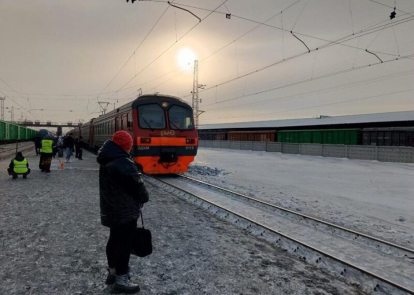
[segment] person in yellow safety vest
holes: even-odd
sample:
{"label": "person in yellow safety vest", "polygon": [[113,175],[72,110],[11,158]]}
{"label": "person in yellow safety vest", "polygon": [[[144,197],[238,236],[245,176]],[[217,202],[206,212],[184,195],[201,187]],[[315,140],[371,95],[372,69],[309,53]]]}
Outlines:
{"label": "person in yellow safety vest", "polygon": [[10,175],[14,176],[11,178],[16,179],[17,179],[19,175],[23,175],[23,178],[26,179],[28,174],[30,173],[29,164],[27,158],[24,157],[21,152],[18,152],[15,158],[11,160],[11,162],[8,169],[9,175]]}
{"label": "person in yellow safety vest", "polygon": [[54,142],[52,136],[48,135],[46,135],[41,141],[40,155],[41,154],[39,165],[39,169],[43,172],[47,172],[45,173],[51,172],[50,169],[53,153],[53,148]]}

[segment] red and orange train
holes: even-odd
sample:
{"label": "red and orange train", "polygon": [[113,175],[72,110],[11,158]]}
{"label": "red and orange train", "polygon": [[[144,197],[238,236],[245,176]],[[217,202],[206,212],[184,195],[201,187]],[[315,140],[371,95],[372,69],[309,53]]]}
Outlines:
{"label": "red and orange train", "polygon": [[75,137],[82,136],[88,148],[96,150],[117,131],[125,129],[132,137],[134,142],[131,154],[137,163],[141,165],[144,173],[151,174],[162,174],[186,172],[190,163],[194,160],[197,153],[198,141],[198,135],[194,125],[192,108],[184,101],[177,97],[162,95],[143,95],[133,101],[90,121],[71,131]]}

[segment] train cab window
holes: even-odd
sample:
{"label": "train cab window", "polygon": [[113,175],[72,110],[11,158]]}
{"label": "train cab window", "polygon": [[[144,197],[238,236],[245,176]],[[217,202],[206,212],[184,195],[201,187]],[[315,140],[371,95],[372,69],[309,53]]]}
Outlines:
{"label": "train cab window", "polygon": [[157,104],[148,104],[146,105],[142,105],[138,107],[138,112],[139,124],[140,128],[147,129],[165,129],[166,127],[164,110]]}
{"label": "train cab window", "polygon": [[181,106],[173,105],[169,110],[169,124],[171,129],[187,130],[191,130],[194,129],[193,119],[193,115],[191,110],[190,108],[186,108]]}

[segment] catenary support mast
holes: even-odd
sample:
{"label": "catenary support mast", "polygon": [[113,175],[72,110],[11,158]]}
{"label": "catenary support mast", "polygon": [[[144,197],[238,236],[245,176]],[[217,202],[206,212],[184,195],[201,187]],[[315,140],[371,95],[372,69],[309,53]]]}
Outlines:
{"label": "catenary support mast", "polygon": [[199,103],[201,103],[201,99],[199,99],[199,94],[198,90],[199,88],[203,89],[207,85],[199,84],[198,81],[198,60],[194,60],[194,74],[193,85],[192,98],[192,102],[193,114],[195,122],[195,128],[198,128],[199,122],[199,116],[205,111],[200,111],[199,107]]}

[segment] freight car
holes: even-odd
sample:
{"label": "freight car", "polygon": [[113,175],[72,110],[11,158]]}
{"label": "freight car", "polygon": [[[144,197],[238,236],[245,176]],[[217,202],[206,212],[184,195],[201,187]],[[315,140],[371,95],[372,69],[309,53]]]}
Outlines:
{"label": "freight car", "polygon": [[409,146],[414,147],[414,127],[392,127],[388,128],[367,128],[363,129],[362,134],[362,141],[363,145],[386,146]]}
{"label": "freight car", "polygon": [[129,133],[134,140],[133,149],[131,153],[137,163],[141,165],[144,172],[150,174],[161,174],[186,172],[189,164],[193,161],[197,152],[198,140],[197,130],[194,128],[192,108],[184,101],[176,97],[161,95],[143,95],[132,102],[124,105],[119,108],[92,120],[75,129],[68,132],[76,137],[81,135],[89,148],[96,150],[117,131],[123,130]]}
{"label": "freight car", "polygon": [[275,141],[276,137],[276,130],[262,130],[264,131],[258,130],[260,131],[229,131],[227,134],[229,142],[230,141]]}
{"label": "freight car", "polygon": [[0,121],[0,144],[5,143],[10,143],[15,142],[32,140],[36,135],[37,131],[21,126],[17,125],[13,123],[2,121]]}
{"label": "freight car", "polygon": [[328,129],[324,130],[299,130],[279,131],[277,134],[277,141],[287,143],[305,143],[328,144],[335,144],[356,145],[361,144],[361,129]]}
{"label": "freight car", "polygon": [[362,145],[387,146],[409,146],[414,147],[414,127],[383,127],[379,128],[359,128],[337,129],[322,129],[288,130],[281,129],[277,130],[204,130],[200,130],[200,139],[205,140],[218,140],[241,141],[275,141],[285,143],[304,143],[327,144]]}

